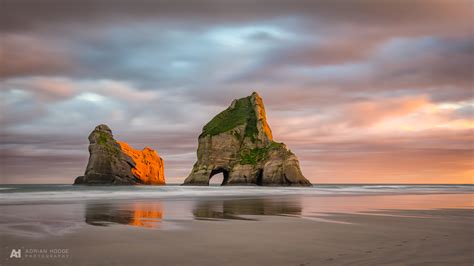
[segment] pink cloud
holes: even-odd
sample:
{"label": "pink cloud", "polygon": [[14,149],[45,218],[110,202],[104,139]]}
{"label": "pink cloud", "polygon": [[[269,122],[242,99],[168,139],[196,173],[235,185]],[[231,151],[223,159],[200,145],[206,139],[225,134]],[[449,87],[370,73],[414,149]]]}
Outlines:
{"label": "pink cloud", "polygon": [[407,97],[391,99],[380,99],[358,102],[350,105],[343,110],[339,118],[342,121],[354,127],[367,127],[373,125],[386,119],[394,118],[407,115],[412,113],[427,105],[431,104],[423,95],[418,97]]}
{"label": "pink cloud", "polygon": [[71,56],[66,52],[65,47],[57,43],[47,41],[44,37],[40,38],[31,35],[13,34],[1,34],[1,51],[0,77],[11,77],[35,75],[45,75],[69,72],[73,69],[73,64]]}

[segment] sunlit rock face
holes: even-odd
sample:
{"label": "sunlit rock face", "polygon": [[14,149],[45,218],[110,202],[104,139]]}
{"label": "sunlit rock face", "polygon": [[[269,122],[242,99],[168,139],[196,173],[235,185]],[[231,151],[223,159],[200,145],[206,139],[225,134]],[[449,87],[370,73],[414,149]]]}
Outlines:
{"label": "sunlit rock face", "polygon": [[141,184],[160,185],[165,184],[164,171],[164,165],[163,161],[156,152],[149,148],[146,148],[140,151],[134,149],[124,142],[117,142],[113,137],[112,132],[107,125],[99,125],[93,130],[89,136],[89,151],[90,155],[84,176],[77,177],[74,184],[103,185],[132,185]]}
{"label": "sunlit rock face", "polygon": [[194,165],[192,171],[183,183],[187,185],[208,185],[211,177],[219,172],[224,174],[223,185],[259,185],[308,186],[312,184],[302,175],[296,155],[286,148],[286,144],[274,142],[271,130],[268,124],[262,98],[255,91],[251,96],[234,100],[228,108],[213,118],[209,123],[204,126],[198,141],[197,161]]}
{"label": "sunlit rock face", "polygon": [[119,141],[118,143],[120,146],[122,151],[127,155],[134,161],[135,165],[132,170],[133,175],[139,179],[145,184],[156,185],[165,184],[164,175],[164,164],[163,159],[159,157],[155,151],[148,147],[146,147],[142,150],[136,150],[129,146],[127,143]]}

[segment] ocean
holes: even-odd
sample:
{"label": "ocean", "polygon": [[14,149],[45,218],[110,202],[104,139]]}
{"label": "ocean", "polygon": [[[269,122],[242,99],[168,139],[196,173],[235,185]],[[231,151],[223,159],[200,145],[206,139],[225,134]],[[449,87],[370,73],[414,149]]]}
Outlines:
{"label": "ocean", "polygon": [[0,232],[6,234],[15,234],[34,237],[65,234],[83,226],[128,226],[158,229],[173,229],[185,227],[185,221],[202,220],[224,221],[229,219],[252,220],[258,221],[262,216],[284,216],[326,222],[339,222],[327,214],[344,213],[369,213],[382,210],[422,210],[452,208],[473,208],[473,185],[385,185],[324,184],[311,187],[214,186],[203,187],[174,185],[160,186],[84,186],[62,185],[0,185]]}
{"label": "ocean", "polygon": [[272,187],[250,186],[187,186],[174,185],[158,186],[78,186],[58,184],[13,184],[11,185],[0,185],[0,204],[30,203],[41,202],[58,202],[98,200],[139,199],[169,199],[223,197],[301,196],[358,195],[363,195],[412,193],[423,194],[442,193],[474,193],[474,185],[407,185],[375,184],[323,184],[310,187]]}

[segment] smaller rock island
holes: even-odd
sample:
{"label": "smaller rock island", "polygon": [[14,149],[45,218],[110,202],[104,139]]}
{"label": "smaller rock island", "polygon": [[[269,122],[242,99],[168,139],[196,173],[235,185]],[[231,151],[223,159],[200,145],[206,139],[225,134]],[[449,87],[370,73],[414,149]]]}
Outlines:
{"label": "smaller rock island", "polygon": [[164,168],[164,161],[155,151],[146,146],[143,150],[136,150],[131,147],[125,142],[119,142],[114,139],[111,129],[106,125],[102,124],[95,127],[88,138],[90,143],[89,148],[89,159],[84,176],[80,176],[75,179],[74,184],[89,185],[165,185]]}
{"label": "smaller rock island", "polygon": [[228,108],[217,115],[205,125],[198,139],[197,161],[194,165],[191,172],[184,182],[184,185],[209,185],[209,181],[215,174],[223,173],[223,180],[222,185],[248,185],[271,186],[311,186],[310,182],[304,177],[300,169],[298,158],[287,148],[285,144],[274,141],[271,129],[267,121],[263,99],[254,91],[250,96],[234,100]]}

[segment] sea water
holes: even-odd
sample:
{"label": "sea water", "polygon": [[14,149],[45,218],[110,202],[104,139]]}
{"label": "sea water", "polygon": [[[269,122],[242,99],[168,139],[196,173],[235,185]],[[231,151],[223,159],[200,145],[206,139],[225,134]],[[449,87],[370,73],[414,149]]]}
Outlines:
{"label": "sea water", "polygon": [[209,221],[216,222],[228,220],[258,221],[267,216],[283,216],[298,219],[308,219],[317,222],[339,222],[333,215],[339,213],[347,213],[371,215],[395,215],[387,211],[406,210],[426,210],[460,208],[473,209],[473,185],[385,185],[324,184],[307,187],[212,186],[182,186],[178,185],[156,186],[84,186],[62,185],[0,185],[0,233],[20,235],[30,237],[41,237],[66,234],[87,226],[124,226],[147,229],[176,230],[186,227],[186,223],[194,221]]}
{"label": "sea water", "polygon": [[282,196],[286,195],[307,196],[314,196],[343,194],[347,195],[352,194],[375,194],[384,193],[388,194],[405,193],[470,193],[474,192],[474,185],[405,185],[369,184],[365,185],[347,184],[329,184],[314,185],[311,187],[273,187],[251,186],[183,186],[177,185],[155,186],[81,186],[54,184],[29,185],[0,185],[0,204],[12,203],[43,202],[58,202],[115,199],[169,199],[215,197],[265,196]]}

